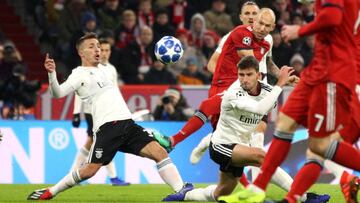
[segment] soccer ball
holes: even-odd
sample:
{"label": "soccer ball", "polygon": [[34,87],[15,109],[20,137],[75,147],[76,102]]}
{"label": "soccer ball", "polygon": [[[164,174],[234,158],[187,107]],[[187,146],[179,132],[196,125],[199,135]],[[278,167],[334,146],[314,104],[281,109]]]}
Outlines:
{"label": "soccer ball", "polygon": [[183,48],[180,41],[176,38],[171,36],[165,36],[162,38],[156,43],[155,48],[155,55],[158,60],[165,64],[173,64],[175,63],[182,57],[183,53]]}

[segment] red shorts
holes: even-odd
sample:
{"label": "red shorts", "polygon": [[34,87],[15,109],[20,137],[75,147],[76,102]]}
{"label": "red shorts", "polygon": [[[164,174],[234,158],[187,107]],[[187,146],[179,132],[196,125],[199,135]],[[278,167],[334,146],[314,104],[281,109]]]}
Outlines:
{"label": "red shorts", "polygon": [[332,82],[322,83],[315,86],[307,85],[301,80],[296,86],[285,103],[281,110],[281,112],[295,120],[298,123],[308,128],[309,136],[316,137],[325,137],[336,131],[340,128],[349,124],[351,112],[350,104],[351,100],[351,92],[345,87]]}
{"label": "red shorts", "polygon": [[342,129],[340,130],[340,134],[343,139],[347,142],[353,144],[359,139],[360,135],[360,100],[359,102],[360,96],[360,92],[356,93],[357,92],[353,92],[353,96],[351,104],[351,112],[352,110],[351,116],[351,120],[350,124],[346,126]]}

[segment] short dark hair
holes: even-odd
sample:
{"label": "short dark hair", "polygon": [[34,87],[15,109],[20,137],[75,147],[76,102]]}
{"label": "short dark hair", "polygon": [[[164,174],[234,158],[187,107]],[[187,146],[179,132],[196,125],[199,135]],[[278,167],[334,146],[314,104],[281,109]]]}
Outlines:
{"label": "short dark hair", "polygon": [[98,39],[98,37],[96,33],[90,32],[86,32],[88,33],[85,33],[82,37],[77,40],[76,45],[76,49],[79,50],[79,48],[85,40],[90,39]]}
{"label": "short dark hair", "polygon": [[237,64],[239,70],[249,69],[250,68],[254,68],[256,71],[257,73],[259,70],[259,63],[257,59],[253,56],[246,56],[242,58],[238,64],[238,66]]}
{"label": "short dark hair", "polygon": [[106,39],[104,38],[100,38],[99,41],[100,46],[102,44],[109,44],[110,46],[110,42]]}

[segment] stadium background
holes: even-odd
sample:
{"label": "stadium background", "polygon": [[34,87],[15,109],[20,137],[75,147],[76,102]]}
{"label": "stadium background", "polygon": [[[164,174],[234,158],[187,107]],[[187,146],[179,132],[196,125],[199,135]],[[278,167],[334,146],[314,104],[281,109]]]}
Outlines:
{"label": "stadium background", "polygon": [[[49,0],[45,1],[37,0],[0,0],[0,46],[3,52],[10,45],[21,54],[21,58],[18,62],[23,65],[23,72],[29,81],[38,80],[43,84],[37,92],[34,106],[26,109],[23,117],[9,118],[2,116],[0,123],[0,130],[4,135],[4,139],[0,146],[0,183],[56,183],[70,168],[78,148],[83,145],[85,138],[85,122],[77,129],[71,127],[72,107],[72,95],[60,100],[51,99],[47,90],[47,77],[42,65],[45,53],[49,51],[58,63],[60,79],[65,79],[71,70],[66,53],[71,49],[58,45],[65,45],[61,30],[61,17],[71,3],[79,3],[85,5],[83,12],[89,18],[93,17],[87,12],[92,12],[99,23],[96,30],[103,28],[98,15],[104,4],[104,0],[92,0],[87,1],[79,0]],[[171,155],[185,181],[203,183],[217,182],[217,167],[209,158],[207,154],[199,164],[194,166],[189,163],[189,156],[192,149],[202,137],[211,131],[208,123],[198,132],[182,143],[178,145]],[[120,88],[129,106],[131,111],[146,109],[152,110],[168,85],[160,85],[153,81],[149,85],[142,82],[126,82],[125,74],[119,80],[123,82]],[[115,158],[119,176],[132,183],[162,183],[156,172],[154,164],[149,161],[129,155],[119,153]],[[285,44],[280,41],[273,49],[274,62],[279,65],[300,63],[298,74],[311,58],[311,38],[296,41],[292,44]],[[284,24],[305,23],[311,20],[313,14],[306,8],[298,4],[296,0],[275,0],[273,1],[258,1],[259,5],[273,8],[277,15],[277,28]],[[307,135],[306,131],[300,129],[296,134],[295,144],[292,149],[291,154],[283,167],[293,176],[295,172],[304,162],[305,139]],[[178,80],[178,85],[191,107],[195,110],[207,94],[209,80],[203,80],[200,85],[183,85]],[[175,133],[183,126],[184,122],[153,121],[138,123],[144,127],[158,130],[168,135]],[[188,0],[185,12],[190,18],[197,12],[204,13],[211,9],[212,0]],[[225,0],[226,8],[225,12],[232,21],[233,25],[239,24],[237,14],[242,1]],[[143,0],[133,1],[120,1],[119,14],[126,9],[133,10],[138,16],[138,6]],[[207,59],[215,47],[210,47],[211,43],[204,42],[200,47],[193,41],[194,48],[203,51],[201,57]],[[13,71],[8,72],[1,57],[0,84],[4,84],[9,78]],[[171,1],[151,1],[153,14],[161,7],[170,9]],[[266,138],[267,145],[271,138],[273,122],[276,118],[277,108],[270,115],[270,123]],[[88,182],[94,183],[104,183],[108,181],[103,170]],[[338,183],[325,169],[319,182],[330,183]],[[210,36],[216,43],[223,33],[208,29],[205,36]],[[278,109],[291,90],[289,87],[283,94],[279,101]],[[72,31],[81,30],[81,21],[86,20],[84,16],[78,15],[78,26]],[[205,67],[198,65],[199,72],[211,78]],[[173,36],[180,30],[183,31],[183,27],[173,25]],[[189,29],[189,20],[186,15],[184,28]],[[0,106],[4,107],[8,104],[1,98]],[[275,31],[272,37],[276,38],[278,33]],[[57,15],[55,23],[52,15]],[[118,62],[113,57],[114,65]],[[117,67],[121,75],[121,67]]]}

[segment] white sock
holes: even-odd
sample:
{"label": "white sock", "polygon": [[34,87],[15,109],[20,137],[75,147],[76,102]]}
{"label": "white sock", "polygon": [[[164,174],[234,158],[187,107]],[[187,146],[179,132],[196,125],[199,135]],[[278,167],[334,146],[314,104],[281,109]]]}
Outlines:
{"label": "white sock", "polygon": [[273,176],[272,177],[271,181],[275,184],[281,188],[286,191],[290,191],[291,185],[293,181],[292,177],[286,172],[281,168],[279,167],[278,166]]}
{"label": "white sock", "polygon": [[80,168],[86,163],[88,155],[89,155],[89,149],[88,151],[85,147],[81,147],[83,148],[80,148],[77,154],[74,162],[71,168],[71,171],[73,171]]}
{"label": "white sock", "polygon": [[112,178],[118,177],[117,176],[117,174],[115,165],[114,161],[112,161],[107,165],[105,166],[109,177]]}
{"label": "white sock", "polygon": [[252,183],[254,181],[260,172],[260,168],[255,166],[247,166],[250,168],[251,172]]}
{"label": "white sock", "polygon": [[335,175],[336,179],[340,180],[341,177],[343,173],[346,169],[346,168],[330,160],[325,160],[324,163],[325,168],[326,168],[330,171]]}
{"label": "white sock", "polygon": [[209,146],[210,144],[212,133],[209,133],[209,134],[202,138],[200,142],[196,147],[200,149],[202,151],[206,150]]}
{"label": "white sock", "polygon": [[262,148],[263,150],[264,144],[264,133],[260,132],[253,132],[251,136],[250,142],[250,146],[253,147]]}
{"label": "white sock", "polygon": [[51,194],[54,196],[58,194],[58,193],[63,191],[67,189],[72,187],[78,183],[81,182],[81,178],[79,174],[79,169],[76,170],[69,173],[61,180],[56,184],[49,189]]}
{"label": "white sock", "polygon": [[166,184],[167,184],[176,192],[177,192],[183,188],[184,183],[176,167],[172,162],[172,160],[168,157],[157,163],[157,166],[159,174]]}
{"label": "white sock", "polygon": [[213,194],[214,194],[215,188],[216,190],[217,185],[210,185],[205,188],[198,188],[190,191],[186,193],[184,200],[189,201],[216,201]]}

